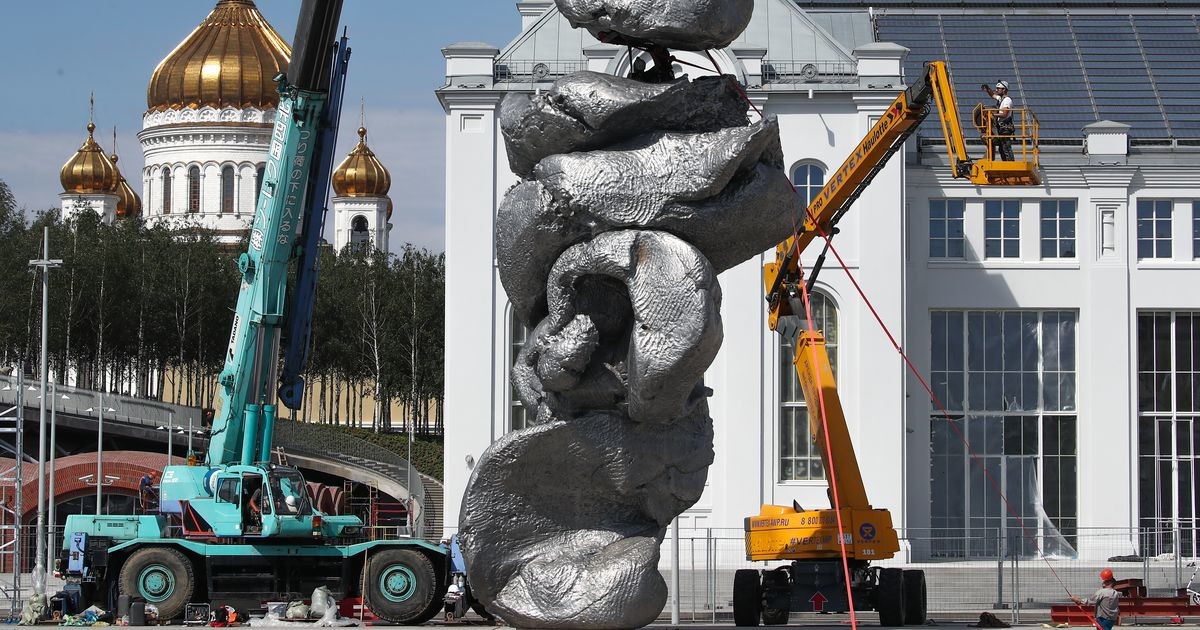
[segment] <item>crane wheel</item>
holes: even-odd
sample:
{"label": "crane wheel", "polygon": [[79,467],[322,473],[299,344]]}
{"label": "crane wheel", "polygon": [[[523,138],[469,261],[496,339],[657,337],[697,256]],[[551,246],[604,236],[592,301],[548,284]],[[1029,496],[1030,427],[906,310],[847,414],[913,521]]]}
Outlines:
{"label": "crane wheel", "polygon": [[386,548],[375,552],[370,556],[363,571],[361,590],[366,605],[377,616],[388,621],[402,625],[419,625],[432,618],[441,607],[442,603],[437,597],[439,588],[435,567],[428,557],[417,551],[406,549]]}
{"label": "crane wheel", "polygon": [[905,598],[905,625],[925,625],[927,618],[927,596],[925,576],[922,569],[903,570]]}
{"label": "crane wheel", "polygon": [[755,627],[759,625],[759,620],[762,610],[761,576],[758,570],[748,569],[742,569],[735,572],[733,587],[733,613],[735,625],[741,627]]}
{"label": "crane wheel", "polygon": [[879,571],[879,579],[876,592],[875,605],[882,626],[903,626],[905,622],[905,599],[904,570],[897,568],[884,568]]}
{"label": "crane wheel", "polygon": [[786,625],[789,619],[789,611],[785,609],[767,607],[762,610],[761,614],[763,625]]}
{"label": "crane wheel", "polygon": [[147,547],[134,551],[122,566],[119,575],[119,592],[145,601],[158,609],[159,618],[165,621],[182,616],[194,592],[195,579],[192,562],[180,551],[167,547]]}

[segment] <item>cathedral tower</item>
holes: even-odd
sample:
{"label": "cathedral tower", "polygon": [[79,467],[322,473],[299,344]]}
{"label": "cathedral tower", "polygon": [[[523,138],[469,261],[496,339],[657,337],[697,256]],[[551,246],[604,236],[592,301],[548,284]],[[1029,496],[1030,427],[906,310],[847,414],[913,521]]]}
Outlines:
{"label": "cathedral tower", "polygon": [[147,223],[174,222],[197,224],[217,231],[223,241],[237,242],[252,220],[278,97],[275,76],[286,70],[291,52],[288,45],[263,17],[251,0],[220,0],[206,19],[157,66],[149,82],[143,128],[139,135],[145,157],[142,186]]}
{"label": "cathedral tower", "polygon": [[339,253],[348,245],[364,246],[368,243],[375,249],[388,254],[388,239],[393,206],[388,194],[391,184],[390,174],[367,145],[367,129],[361,126],[358,130],[359,142],[334,172],[332,186],[334,190],[333,209],[335,216],[335,248]]}

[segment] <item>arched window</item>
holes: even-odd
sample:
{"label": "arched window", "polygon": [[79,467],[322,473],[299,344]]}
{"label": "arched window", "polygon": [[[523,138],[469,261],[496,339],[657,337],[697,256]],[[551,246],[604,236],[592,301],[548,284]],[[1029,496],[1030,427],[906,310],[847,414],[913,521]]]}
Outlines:
{"label": "arched window", "polygon": [[[518,397],[515,387],[510,387],[510,415],[509,430],[514,431],[524,429],[530,426],[530,418],[528,412]],[[510,329],[510,350],[513,363],[515,362],[528,338],[529,330],[516,315],[512,313]]]}
{"label": "arched window", "polygon": [[363,215],[359,215],[352,218],[351,225],[350,242],[353,247],[357,249],[370,242],[369,225],[367,220]]}
{"label": "arched window", "polygon": [[188,213],[198,213],[200,209],[200,170],[198,166],[194,165],[188,168]]}
{"label": "arched window", "polygon": [[819,164],[810,162],[805,162],[795,166],[792,172],[792,182],[798,196],[798,200],[803,208],[807,208],[819,191],[824,187],[825,168]]}
{"label": "arched window", "polygon": [[164,167],[162,170],[162,214],[171,214],[172,182],[171,167]]}
{"label": "arched window", "polygon": [[256,167],[255,186],[255,210],[257,207],[258,200],[263,182],[265,171],[265,164],[260,164]]}
{"label": "arched window", "polygon": [[221,177],[221,212],[227,214],[233,213],[235,201],[234,192],[234,179],[235,175],[233,166],[227,165],[222,168]]}
{"label": "arched window", "polygon": [[[781,334],[780,339],[780,402],[779,425],[779,468],[781,481],[819,480],[826,478],[817,445],[812,443],[808,420],[808,408],[793,364],[795,335]],[[814,327],[825,336],[827,353],[835,376],[837,371],[838,325],[836,307],[830,298],[821,293],[814,291],[810,296]],[[780,329],[789,328],[793,330],[807,327],[806,316],[789,316],[790,321],[781,324]]]}

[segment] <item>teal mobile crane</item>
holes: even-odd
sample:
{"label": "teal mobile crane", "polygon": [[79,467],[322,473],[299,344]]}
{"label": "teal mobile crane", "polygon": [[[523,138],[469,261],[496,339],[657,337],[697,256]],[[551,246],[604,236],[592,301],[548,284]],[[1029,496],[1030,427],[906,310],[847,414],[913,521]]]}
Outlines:
{"label": "teal mobile crane", "polygon": [[[239,260],[241,283],[205,465],[166,466],[160,485],[160,514],[135,516],[70,515],[58,568],[84,605],[97,600],[111,606],[117,595],[128,595],[156,605],[163,620],[181,617],[188,602],[212,602],[256,609],[265,601],[296,599],[326,584],[336,598],[359,596],[376,616],[400,624],[423,623],[440,610],[448,584],[448,561],[445,549],[416,539],[366,540],[359,517],[327,515],[315,510],[303,477],[297,468],[269,463],[277,397],[293,410],[301,404],[304,385],[298,374],[307,358],[316,275],[317,243],[321,235],[349,49],[345,37],[335,37],[343,0],[303,0],[288,72],[277,77],[280,98],[247,251]],[[297,276],[289,292],[288,274],[294,263]]]}

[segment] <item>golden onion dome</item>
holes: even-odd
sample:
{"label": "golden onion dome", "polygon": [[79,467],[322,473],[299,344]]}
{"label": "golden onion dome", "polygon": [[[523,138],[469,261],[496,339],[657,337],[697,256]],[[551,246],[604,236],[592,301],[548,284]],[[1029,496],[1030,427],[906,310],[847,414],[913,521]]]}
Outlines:
{"label": "golden onion dome", "polygon": [[[115,215],[118,217],[136,217],[141,215],[141,202],[140,198],[132,188],[124,177],[120,172],[118,167],[116,171],[117,184],[116,193],[118,197],[118,202]],[[115,153],[111,155],[111,160],[115,168],[118,161],[118,157]]]}
{"label": "golden onion dome", "polygon": [[392,216],[394,208],[392,199],[388,196],[387,201],[386,219],[390,220]]}
{"label": "golden onion dome", "polygon": [[116,167],[95,140],[93,136],[96,126],[90,121],[87,126],[88,136],[81,147],[60,171],[60,179],[64,192],[70,192],[86,194],[103,193],[112,193],[116,188]]}
{"label": "golden onion dome", "polygon": [[367,145],[366,140],[367,129],[360,127],[358,133],[360,140],[356,146],[334,172],[332,185],[337,196],[344,197],[386,197],[391,185],[390,174]]}
{"label": "golden onion dome", "polygon": [[291,53],[290,47],[264,18],[251,0],[220,0],[205,20],[157,66],[149,82],[147,101],[149,111],[200,107],[271,108],[278,104],[278,93],[274,77],[286,69]]}

